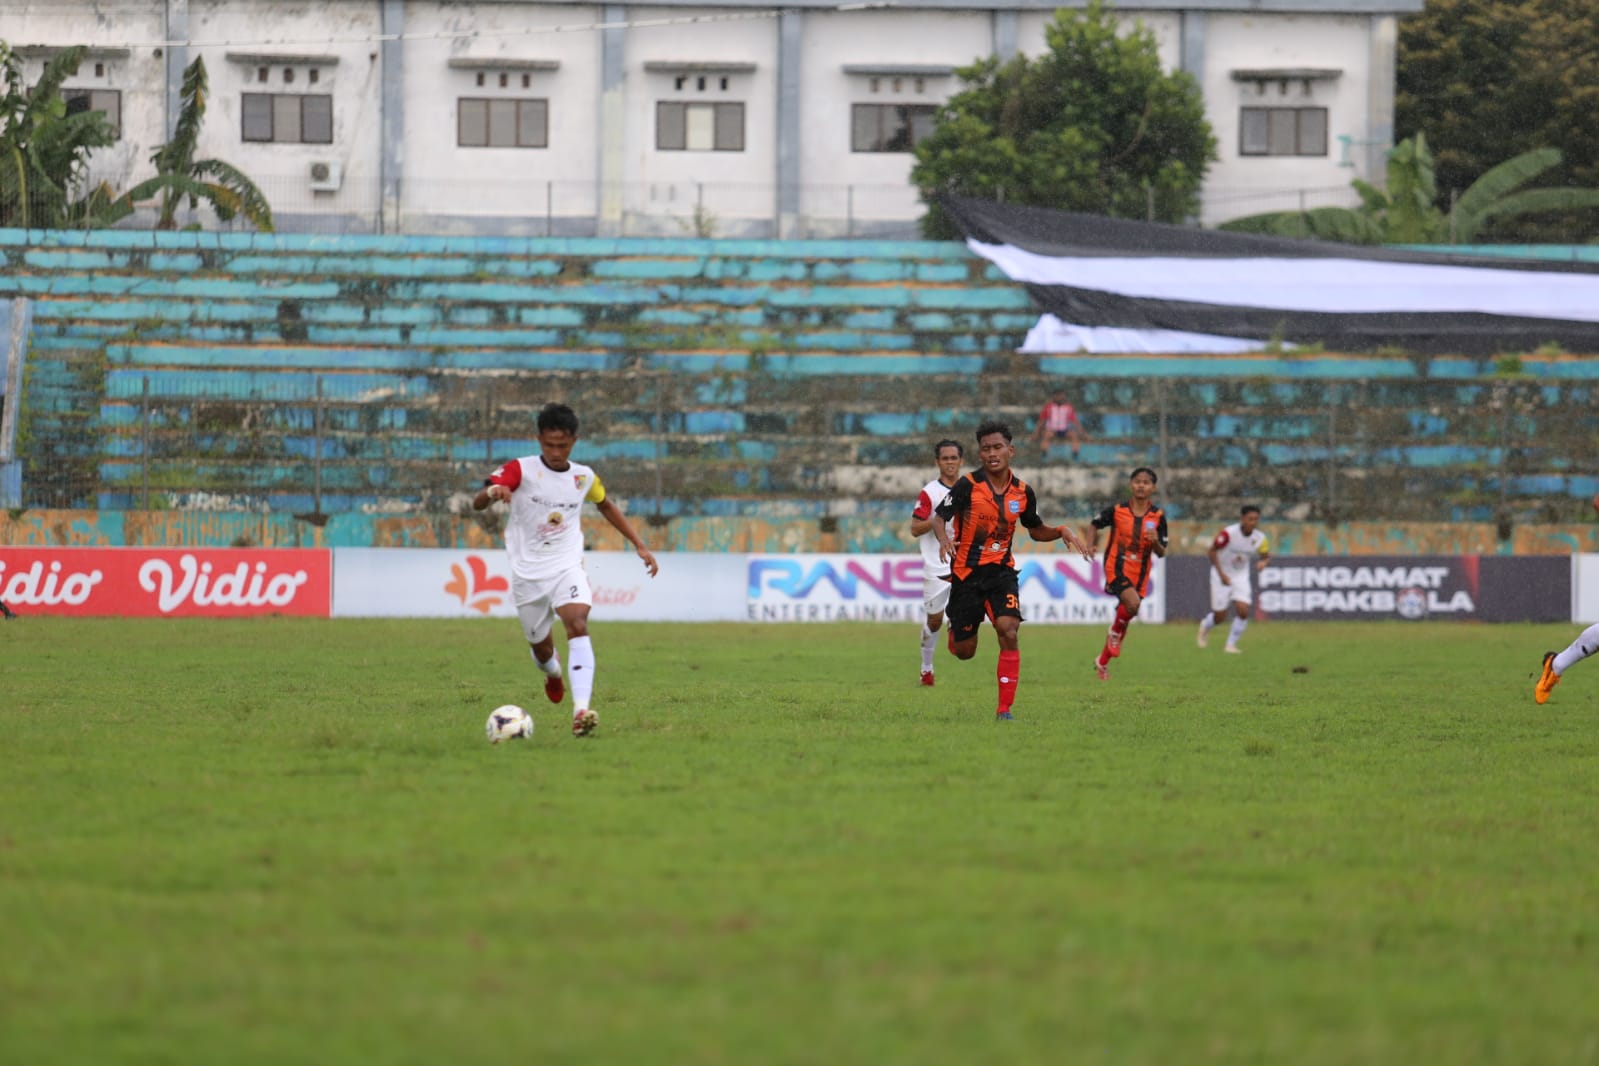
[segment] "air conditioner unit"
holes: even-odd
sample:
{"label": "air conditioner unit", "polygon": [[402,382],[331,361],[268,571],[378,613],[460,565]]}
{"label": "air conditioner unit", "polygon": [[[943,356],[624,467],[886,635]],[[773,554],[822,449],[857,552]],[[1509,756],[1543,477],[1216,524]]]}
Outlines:
{"label": "air conditioner unit", "polygon": [[332,160],[319,160],[310,162],[308,169],[309,188],[313,191],[338,191],[342,182],[342,163]]}

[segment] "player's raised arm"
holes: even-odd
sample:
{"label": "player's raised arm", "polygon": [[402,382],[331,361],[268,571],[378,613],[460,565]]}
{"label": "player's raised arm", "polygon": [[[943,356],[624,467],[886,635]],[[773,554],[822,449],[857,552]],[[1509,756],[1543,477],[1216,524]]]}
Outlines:
{"label": "player's raised arm", "polygon": [[635,547],[636,553],[643,562],[652,579],[658,572],[658,563],[623,511],[611,499],[607,498],[594,505],[604,518]]}

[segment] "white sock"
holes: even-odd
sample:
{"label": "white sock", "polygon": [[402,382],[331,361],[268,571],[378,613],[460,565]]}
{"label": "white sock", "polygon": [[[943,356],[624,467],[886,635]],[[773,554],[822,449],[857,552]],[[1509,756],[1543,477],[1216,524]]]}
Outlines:
{"label": "white sock", "polygon": [[929,629],[924,619],[921,631],[921,669],[923,673],[933,672],[934,655],[937,641],[937,633]]}
{"label": "white sock", "polygon": [[1207,633],[1214,627],[1216,623],[1214,615],[1208,613],[1201,619],[1200,628],[1201,633]]}
{"label": "white sock", "polygon": [[1235,618],[1232,623],[1227,642],[1228,646],[1236,646],[1239,639],[1247,627],[1248,621],[1243,618]]}
{"label": "white sock", "polygon": [[572,690],[574,712],[588,709],[594,685],[595,660],[591,640],[588,636],[572,638],[568,643],[568,649],[570,668],[569,672]]}
{"label": "white sock", "polygon": [[1599,651],[1599,623],[1583,631],[1567,648],[1555,657],[1552,666],[1553,672],[1558,676],[1575,663]]}
{"label": "white sock", "polygon": [[553,651],[549,660],[540,661],[530,645],[530,654],[537,667],[548,676],[555,677],[561,677],[561,664],[558,652]]}

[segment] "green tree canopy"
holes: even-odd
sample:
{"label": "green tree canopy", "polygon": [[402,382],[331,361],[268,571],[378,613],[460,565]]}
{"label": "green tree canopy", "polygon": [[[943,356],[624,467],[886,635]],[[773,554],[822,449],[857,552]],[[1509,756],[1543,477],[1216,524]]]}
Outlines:
{"label": "green tree canopy", "polygon": [[[1396,135],[1406,137],[1425,130],[1436,155],[1436,177],[1443,203],[1487,174],[1499,162],[1541,148],[1557,149],[1563,161],[1546,176],[1552,182],[1587,189],[1599,189],[1599,5],[1590,0],[1428,0],[1424,11],[1401,22],[1397,67]],[[1599,227],[1599,213],[1569,212],[1535,217],[1523,215],[1494,224],[1489,232],[1497,239],[1570,241],[1590,238]]]}
{"label": "green tree canopy", "polygon": [[65,79],[75,73],[86,51],[82,46],[60,51],[48,62],[39,80],[31,87],[26,87],[20,60],[6,43],[0,40],[0,226],[31,228],[59,228],[98,224],[108,208],[110,192],[104,187],[85,189],[89,154],[96,148],[114,144],[114,133],[102,112],[93,111],[70,112],[60,89]]}
{"label": "green tree canopy", "polygon": [[1202,93],[1191,75],[1162,70],[1154,37],[1141,23],[1124,36],[1102,0],[1093,0],[1082,10],[1060,9],[1046,31],[1048,51],[1034,60],[1022,55],[1005,62],[988,56],[957,72],[965,86],[939,110],[932,133],[918,145],[911,179],[930,208],[922,227],[931,238],[956,235],[935,201],[944,192],[1122,217],[1178,222],[1196,213],[1204,172],[1215,155],[1215,138],[1205,117]]}
{"label": "green tree canopy", "polygon": [[1323,208],[1305,212],[1274,212],[1232,220],[1217,227],[1224,230],[1364,243],[1468,243],[1479,239],[1496,223],[1557,212],[1599,208],[1599,189],[1521,188],[1560,164],[1560,151],[1549,147],[1528,152],[1492,167],[1460,195],[1446,212],[1439,205],[1434,160],[1425,136],[1420,134],[1397,145],[1388,155],[1386,190],[1357,179],[1352,184],[1362,199],[1360,208]]}

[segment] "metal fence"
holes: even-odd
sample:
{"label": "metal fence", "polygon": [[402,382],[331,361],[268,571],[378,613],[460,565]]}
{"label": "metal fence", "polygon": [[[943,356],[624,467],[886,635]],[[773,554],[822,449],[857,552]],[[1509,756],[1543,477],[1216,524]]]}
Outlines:
{"label": "metal fence", "polygon": [[[532,174],[513,180],[405,178],[386,195],[376,175],[329,170],[320,179],[306,173],[252,176],[272,208],[276,230],[287,233],[456,235],[775,238],[798,239],[918,239],[925,208],[917,188],[901,183],[807,183],[794,188],[786,205],[776,183],[694,180],[600,183],[545,179]],[[1349,184],[1303,187],[1212,186],[1205,187],[1194,223],[1209,226],[1253,214],[1359,207],[1359,196]],[[73,228],[96,225],[91,215],[68,212],[42,198],[25,210],[13,201],[0,200],[0,227]],[[1541,243],[1584,243],[1594,237],[1592,215],[1551,216],[1543,221],[1538,238]],[[204,205],[179,210],[175,225],[227,230],[251,228],[241,217],[224,222]],[[150,228],[155,224],[156,205],[143,204],[119,228]],[[1152,197],[1148,217],[1157,217]],[[1446,232],[1439,243],[1453,243]]]}
{"label": "metal fence", "polygon": [[[907,378],[858,376],[810,380],[621,371],[604,375],[498,374],[416,379],[414,387],[363,386],[349,374],[287,374],[271,388],[163,384],[159,377],[123,378],[97,411],[80,418],[32,419],[24,453],[24,506],[441,513],[457,511],[488,470],[507,459],[537,452],[533,416],[546,400],[569,401],[585,419],[578,457],[602,469],[610,486],[641,514],[899,512],[929,475],[929,443],[945,436],[967,440],[978,417],[1006,418],[1018,432],[1018,465],[1049,499],[1097,499],[1119,491],[1127,468],[1149,462],[1162,470],[1162,491],[1182,517],[1225,518],[1243,497],[1258,500],[1271,516],[1302,520],[1546,520],[1599,490],[1590,472],[1571,467],[1599,438],[1599,406],[1590,383],[1542,383],[1517,376],[1473,381],[1328,381],[1284,378],[1109,380],[1030,374]],[[1078,403],[1091,438],[1075,461],[1061,449],[1042,453],[1026,439],[1043,399],[1064,385]]]}

